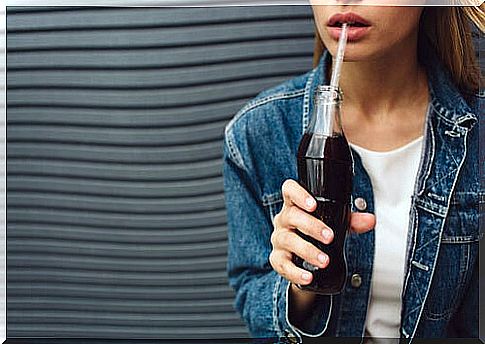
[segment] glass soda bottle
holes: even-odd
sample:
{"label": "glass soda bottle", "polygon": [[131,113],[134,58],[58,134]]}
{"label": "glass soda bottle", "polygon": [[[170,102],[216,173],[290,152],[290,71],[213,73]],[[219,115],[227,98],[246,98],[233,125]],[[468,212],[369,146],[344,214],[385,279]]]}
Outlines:
{"label": "glass soda bottle", "polygon": [[321,220],[334,231],[334,240],[327,245],[297,230],[297,232],[301,237],[310,242],[328,255],[329,263],[327,267],[322,269],[305,261],[297,255],[293,255],[293,261],[295,265],[312,273],[314,277],[309,285],[298,285],[299,288],[325,295],[332,295],[340,293],[344,287],[347,273],[347,267],[344,249],[344,241],[350,225],[353,166],[351,151],[342,129],[340,111],[341,113],[342,95],[338,88],[322,85],[317,88],[315,99],[313,114],[308,128],[304,134],[298,148],[297,159],[299,182],[317,201],[317,208],[311,215]]}

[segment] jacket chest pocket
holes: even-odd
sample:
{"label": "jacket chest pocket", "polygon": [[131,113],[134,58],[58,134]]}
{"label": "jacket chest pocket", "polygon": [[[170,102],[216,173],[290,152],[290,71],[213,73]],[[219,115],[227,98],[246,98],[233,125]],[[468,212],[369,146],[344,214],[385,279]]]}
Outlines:
{"label": "jacket chest pocket", "polygon": [[430,320],[449,320],[462,301],[466,287],[470,279],[474,265],[478,255],[478,247],[480,236],[478,224],[478,193],[457,193],[452,199],[442,236],[438,258],[435,268],[433,279],[425,307],[425,315]]}

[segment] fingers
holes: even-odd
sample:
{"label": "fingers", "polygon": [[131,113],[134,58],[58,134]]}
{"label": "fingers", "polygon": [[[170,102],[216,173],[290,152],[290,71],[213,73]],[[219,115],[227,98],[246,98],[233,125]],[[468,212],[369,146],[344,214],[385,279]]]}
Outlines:
{"label": "fingers", "polygon": [[295,284],[306,285],[312,281],[313,275],[309,272],[305,270],[299,268],[294,265],[291,260],[291,253],[281,250],[275,250],[271,252],[269,259],[272,266],[275,271],[283,277],[291,282]]}
{"label": "fingers", "polygon": [[375,215],[370,213],[352,213],[351,218],[350,224],[351,226],[351,230],[355,232],[356,233],[361,234],[367,232],[375,227],[376,222]]}
{"label": "fingers", "polygon": [[329,260],[328,256],[314,245],[300,237],[299,235],[292,231],[284,230],[285,231],[280,231],[273,235],[271,239],[273,246],[276,250],[281,250],[293,253],[315,266],[322,268],[327,267]]}
{"label": "fingers", "polygon": [[[326,244],[330,244],[334,238],[334,233],[326,224],[308,213],[314,212],[317,206],[315,199],[301,186],[295,180],[286,180],[282,186],[282,193],[284,201],[283,208],[273,219],[274,229],[271,238],[273,249],[270,255],[270,263],[275,271],[294,284],[306,285],[311,283],[313,276],[310,272],[297,267],[292,261],[292,256],[296,255],[313,265],[322,268],[326,268],[330,262],[328,256],[314,245],[301,237],[296,233],[296,229],[317,240]],[[375,227],[375,215],[368,213],[352,213],[350,227],[356,233],[365,233]]]}
{"label": "fingers", "polygon": [[333,239],[334,235],[333,230],[324,223],[313,216],[298,208],[293,206],[288,209],[288,211],[283,213],[282,219],[288,228],[297,229],[313,238],[326,244],[330,244]]}
{"label": "fingers", "polygon": [[282,193],[284,202],[287,206],[294,205],[309,212],[315,211],[316,207],[316,202],[314,198],[301,186],[295,181],[288,178],[282,185]]}

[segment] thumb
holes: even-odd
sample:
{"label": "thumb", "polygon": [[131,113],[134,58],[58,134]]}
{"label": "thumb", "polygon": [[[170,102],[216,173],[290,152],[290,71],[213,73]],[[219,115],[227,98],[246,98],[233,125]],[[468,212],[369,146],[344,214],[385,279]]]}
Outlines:
{"label": "thumb", "polygon": [[372,229],[374,229],[376,222],[375,215],[370,213],[359,213],[355,212],[351,214],[351,222],[350,220],[351,230],[354,232],[360,234],[367,232]]}

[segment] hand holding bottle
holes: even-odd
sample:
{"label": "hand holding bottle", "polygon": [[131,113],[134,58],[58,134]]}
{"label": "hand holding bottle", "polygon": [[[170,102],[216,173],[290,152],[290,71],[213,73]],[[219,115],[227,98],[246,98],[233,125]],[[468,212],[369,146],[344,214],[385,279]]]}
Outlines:
{"label": "hand holding bottle", "polygon": [[[286,279],[295,284],[306,285],[312,281],[312,274],[308,271],[297,267],[292,261],[292,255],[294,254],[311,264],[323,269],[332,264],[325,253],[296,233],[297,228],[302,233],[328,245],[332,242],[334,235],[333,230],[321,221],[309,214],[316,210],[317,204],[313,197],[295,181],[287,179],[282,186],[283,204],[282,210],[276,215],[273,222],[274,228],[271,238],[273,248],[269,259],[273,269]],[[375,227],[375,215],[367,213],[352,213],[350,222],[351,230],[357,233],[364,233]]]}

